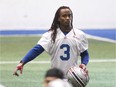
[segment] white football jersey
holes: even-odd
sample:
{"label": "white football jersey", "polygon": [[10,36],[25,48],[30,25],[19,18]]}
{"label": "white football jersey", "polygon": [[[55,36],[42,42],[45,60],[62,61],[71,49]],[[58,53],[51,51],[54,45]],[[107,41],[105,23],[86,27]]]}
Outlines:
{"label": "white football jersey", "polygon": [[38,42],[37,44],[40,44],[45,50],[50,56],[51,54],[52,59],[51,60],[51,67],[55,67],[60,69],[64,72],[65,76],[67,72],[70,67],[73,66],[77,65],[78,57],[79,55],[80,57],[80,53],[81,53],[88,49],[88,42],[84,33],[85,32],[80,31],[82,30],[76,29],[72,29],[68,34],[64,35],[64,34],[58,27],[57,31],[57,35],[55,40],[55,44],[52,40],[51,35],[52,32],[50,31],[46,32]]}

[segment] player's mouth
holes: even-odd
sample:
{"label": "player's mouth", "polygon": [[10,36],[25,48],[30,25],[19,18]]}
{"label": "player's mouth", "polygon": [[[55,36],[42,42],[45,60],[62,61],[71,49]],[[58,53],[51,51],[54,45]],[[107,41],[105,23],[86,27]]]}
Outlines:
{"label": "player's mouth", "polygon": [[65,24],[68,25],[70,24],[70,21],[66,21]]}

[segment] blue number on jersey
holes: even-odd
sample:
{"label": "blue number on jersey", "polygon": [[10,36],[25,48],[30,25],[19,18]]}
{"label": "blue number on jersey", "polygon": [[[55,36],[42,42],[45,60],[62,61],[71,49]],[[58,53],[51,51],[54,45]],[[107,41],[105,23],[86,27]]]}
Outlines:
{"label": "blue number on jersey", "polygon": [[66,48],[65,52],[64,50],[64,55],[63,55],[59,57],[63,60],[68,60],[70,57],[70,46],[67,44],[62,44],[60,47],[60,49],[65,49]]}

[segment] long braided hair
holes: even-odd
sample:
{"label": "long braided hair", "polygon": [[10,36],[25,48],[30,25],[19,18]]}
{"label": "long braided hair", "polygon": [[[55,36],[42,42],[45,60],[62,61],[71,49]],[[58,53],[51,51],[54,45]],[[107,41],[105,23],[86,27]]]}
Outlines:
{"label": "long braided hair", "polygon": [[72,15],[71,26],[73,29],[72,21],[73,23],[73,15],[72,11],[69,7],[65,6],[62,6],[56,11],[55,16],[52,23],[51,28],[47,31],[52,31],[51,37],[54,43],[56,38],[57,32],[57,28],[59,28],[60,24],[58,20],[59,16],[60,18],[60,13],[61,9],[69,9],[70,10]]}

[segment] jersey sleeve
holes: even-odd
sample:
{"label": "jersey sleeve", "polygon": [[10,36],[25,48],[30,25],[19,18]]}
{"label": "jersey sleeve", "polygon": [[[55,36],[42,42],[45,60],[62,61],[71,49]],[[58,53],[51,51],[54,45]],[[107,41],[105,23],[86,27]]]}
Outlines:
{"label": "jersey sleeve", "polygon": [[87,65],[89,61],[90,57],[89,59],[89,54],[87,49],[85,52],[84,50],[84,52],[80,54],[81,58],[81,63]]}
{"label": "jersey sleeve", "polygon": [[39,40],[37,44],[41,45],[45,50],[47,52],[49,52],[49,48],[51,43],[51,34],[47,32],[48,33],[43,34],[41,39]]}
{"label": "jersey sleeve", "polygon": [[88,49],[88,41],[84,32],[83,32],[80,37],[80,46],[79,44],[80,49],[80,53],[81,53]]}

